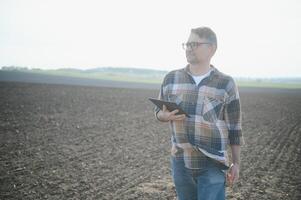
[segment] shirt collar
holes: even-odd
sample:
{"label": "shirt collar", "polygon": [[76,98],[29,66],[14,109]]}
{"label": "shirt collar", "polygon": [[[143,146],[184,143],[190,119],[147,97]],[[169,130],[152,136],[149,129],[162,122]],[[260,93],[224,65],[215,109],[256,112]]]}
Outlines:
{"label": "shirt collar", "polygon": [[[211,80],[218,70],[211,64],[210,63],[210,67],[212,67],[212,69],[209,75],[209,79]],[[184,69],[184,72],[188,74],[192,77],[193,76],[190,71],[189,69],[189,65],[188,63]]]}

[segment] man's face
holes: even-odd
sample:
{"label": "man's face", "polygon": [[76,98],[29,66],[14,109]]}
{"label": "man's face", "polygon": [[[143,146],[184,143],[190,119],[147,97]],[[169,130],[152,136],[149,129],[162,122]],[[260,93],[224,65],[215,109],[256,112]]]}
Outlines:
{"label": "man's face", "polygon": [[[211,44],[201,44],[193,48],[189,48],[189,46],[186,50],[186,54],[187,62],[191,64],[197,64],[205,62],[209,62],[215,51],[215,47]],[[203,38],[199,38],[199,36],[192,32],[191,33],[188,39],[187,43],[193,42],[202,43],[208,43],[208,41],[207,40]]]}

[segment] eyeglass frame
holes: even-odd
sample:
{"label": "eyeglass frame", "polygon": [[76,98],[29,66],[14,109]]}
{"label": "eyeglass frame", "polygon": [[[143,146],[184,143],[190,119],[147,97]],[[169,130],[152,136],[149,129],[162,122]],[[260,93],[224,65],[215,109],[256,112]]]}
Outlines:
{"label": "eyeglass frame", "polygon": [[[187,50],[187,45],[189,44],[190,49],[193,50],[200,46],[200,45],[205,44],[211,44],[213,43],[205,42],[188,42],[186,43],[182,43],[182,48],[185,50]],[[193,46],[191,45],[194,44]]]}

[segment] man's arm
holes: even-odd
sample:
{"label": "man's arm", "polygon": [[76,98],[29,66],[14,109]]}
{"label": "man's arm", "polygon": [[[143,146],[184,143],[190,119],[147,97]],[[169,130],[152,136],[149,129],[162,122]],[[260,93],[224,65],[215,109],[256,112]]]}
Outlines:
{"label": "man's arm", "polygon": [[[155,106],[154,111],[155,116],[158,121],[163,122],[168,122],[173,120],[177,121],[178,120],[184,120],[186,116],[184,115],[186,114],[176,115],[176,113],[180,111],[177,109],[171,112],[168,110],[167,109],[165,105],[163,105],[163,110],[159,110],[161,109],[157,106]],[[166,78],[165,76],[163,83],[161,84],[160,91],[158,97],[159,100],[165,100],[166,95],[164,91],[164,83]]]}
{"label": "man's arm", "polygon": [[163,111],[159,110],[160,111],[155,112],[155,115],[158,121],[163,122],[169,122],[162,119],[162,117]]}
{"label": "man's arm", "polygon": [[240,146],[245,143],[244,142],[242,134],[241,121],[241,107],[239,95],[237,87],[233,79],[229,82],[227,89],[228,93],[228,97],[226,101],[225,110],[225,119],[228,129],[229,137],[229,141],[231,149],[232,157],[232,164],[228,174],[228,179],[231,185],[236,181],[237,181],[239,177],[240,159]]}
{"label": "man's arm", "polygon": [[240,160],[240,145],[231,145],[232,158],[232,162],[231,166],[227,175],[228,180],[231,186],[239,179]]}
{"label": "man's arm", "polygon": [[244,143],[242,132],[241,119],[241,104],[237,86],[236,85],[233,79],[231,79],[228,84],[227,88],[227,92],[228,96],[226,99],[224,113],[224,119],[226,123],[228,130],[228,136],[230,145],[243,145]]}
{"label": "man's arm", "polygon": [[[155,118],[159,121],[162,122],[166,122],[161,119],[160,118],[160,114],[161,116],[162,112],[158,106],[155,106],[154,109]],[[164,95],[163,90],[164,80],[163,83],[161,85],[158,97],[159,100],[164,100]]]}
{"label": "man's arm", "polygon": [[239,167],[240,163],[240,145],[230,145],[232,154],[232,163],[238,165]]}

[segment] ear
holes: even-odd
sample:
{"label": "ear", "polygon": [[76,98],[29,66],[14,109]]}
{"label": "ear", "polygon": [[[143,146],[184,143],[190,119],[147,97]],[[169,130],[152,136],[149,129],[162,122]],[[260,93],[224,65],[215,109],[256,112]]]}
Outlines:
{"label": "ear", "polygon": [[217,46],[215,45],[211,45],[210,47],[211,57],[214,55],[217,49]]}

